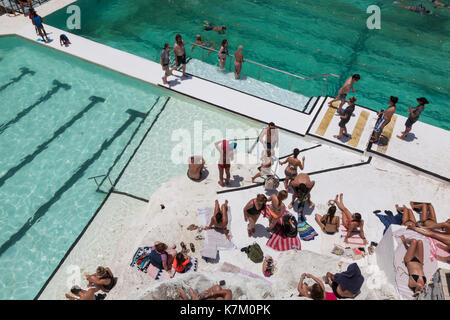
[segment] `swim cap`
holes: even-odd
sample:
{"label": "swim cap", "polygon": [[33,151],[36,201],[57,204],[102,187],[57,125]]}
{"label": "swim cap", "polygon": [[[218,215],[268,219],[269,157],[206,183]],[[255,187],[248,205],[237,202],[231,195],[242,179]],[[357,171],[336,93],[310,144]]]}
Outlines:
{"label": "swim cap", "polygon": [[233,143],[229,143],[230,148],[232,149],[236,149],[237,145],[237,143],[235,142],[231,142]]}

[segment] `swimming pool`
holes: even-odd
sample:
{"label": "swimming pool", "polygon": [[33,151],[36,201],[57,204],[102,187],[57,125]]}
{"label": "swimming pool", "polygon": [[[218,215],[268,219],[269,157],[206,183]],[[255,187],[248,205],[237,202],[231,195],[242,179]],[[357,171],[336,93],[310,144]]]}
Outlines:
{"label": "swimming pool", "polygon": [[[104,199],[105,194],[97,192],[95,183],[89,177],[105,173],[114,166],[123,166],[147,129],[144,125],[155,116],[151,111],[158,106],[160,90],[104,69],[17,37],[1,37],[0,56],[2,60],[2,71],[0,75],[0,100],[3,104],[0,119],[0,248],[0,299],[32,299],[49,276]],[[111,175],[111,179],[117,178],[117,169]]]}
{"label": "swimming pool", "polygon": [[[175,33],[181,33],[186,41],[194,41],[196,33],[219,44],[224,37],[229,40],[232,55],[238,45],[244,44],[244,57],[285,71],[308,76],[331,72],[342,76],[339,80],[330,79],[326,94],[334,95],[347,76],[359,72],[363,79],[356,85],[358,104],[377,109],[385,108],[390,95],[399,96],[398,112],[406,116],[408,105],[416,105],[415,97],[424,96],[431,102],[421,117],[421,121],[450,130],[448,104],[450,84],[447,74],[450,66],[448,56],[450,48],[448,14],[445,10],[435,10],[440,16],[422,16],[395,6],[390,2],[374,1],[382,9],[382,30],[369,30],[366,26],[366,8],[375,3],[371,0],[354,1],[350,0],[309,0],[305,1],[285,0],[278,1],[270,0],[229,0],[225,5],[223,1],[179,0],[167,1],[145,0],[111,0],[107,2],[79,0],[74,4],[80,6],[82,14],[81,30],[71,30],[71,32],[131,53],[157,61],[163,44],[168,41],[173,46]],[[292,89],[306,96],[317,96],[322,92],[323,80],[303,81],[293,81]],[[287,89],[290,79],[275,72],[263,71],[260,79]],[[47,17],[47,23],[66,30],[67,9],[62,9]],[[216,33],[201,30],[204,20],[228,26],[225,36]],[[243,67],[243,75],[257,78],[258,68],[248,64]],[[193,54],[201,54],[196,49]],[[216,63],[216,57],[210,63]]]}

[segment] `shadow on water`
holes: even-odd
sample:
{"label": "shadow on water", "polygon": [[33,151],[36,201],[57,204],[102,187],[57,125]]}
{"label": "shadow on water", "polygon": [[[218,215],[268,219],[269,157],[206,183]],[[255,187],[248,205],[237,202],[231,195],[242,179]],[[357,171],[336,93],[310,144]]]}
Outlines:
{"label": "shadow on water", "polygon": [[4,124],[0,125],[0,134],[1,134],[11,125],[17,122],[25,116],[37,106],[42,103],[47,101],[55,94],[61,89],[69,90],[71,87],[70,85],[62,83],[57,80],[53,80],[53,85],[54,87],[50,90],[43,96],[40,97],[35,103],[18,113],[15,118]]}
{"label": "shadow on water", "polygon": [[88,99],[91,101],[82,111],[75,115],[72,119],[56,130],[51,138],[40,145],[36,149],[33,153],[28,155],[17,165],[9,169],[6,174],[0,177],[0,187],[10,178],[16,174],[21,168],[30,163],[42,152],[56,139],[61,135],[77,121],[83,117],[89,110],[97,104],[101,102],[105,102],[104,98],[92,96]]}
{"label": "shadow on water", "polygon": [[18,241],[20,241],[26,234],[28,230],[34,226],[48,211],[62,196],[67,191],[83,177],[89,167],[98,160],[104,151],[108,149],[117,138],[121,136],[132,123],[137,119],[136,115],[141,113],[133,110],[129,109],[125,112],[129,113],[129,118],[114,134],[111,138],[104,141],[96,152],[88,159],[81,164],[73,175],[58,189],[48,201],[39,207],[32,217],[29,218],[20,229],[15,232],[8,240],[1,245],[0,250],[0,257],[11,247]]}
{"label": "shadow on water", "polygon": [[[36,72],[31,70],[26,67],[21,67],[20,70],[20,75],[16,77],[11,79],[11,81],[0,87],[0,92],[4,90],[11,85],[20,81],[24,76],[29,74],[29,75],[33,76]],[[0,57],[0,61],[2,60]]]}

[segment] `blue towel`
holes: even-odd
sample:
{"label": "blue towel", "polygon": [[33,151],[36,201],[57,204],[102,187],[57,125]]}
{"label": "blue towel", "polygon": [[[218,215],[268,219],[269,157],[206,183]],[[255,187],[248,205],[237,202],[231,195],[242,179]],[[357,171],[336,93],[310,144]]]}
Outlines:
{"label": "blue towel", "polygon": [[402,224],[402,218],[403,214],[399,212],[398,214],[394,216],[390,216],[377,214],[376,215],[381,221],[385,226],[385,231],[384,229],[383,234],[385,233],[391,224],[395,224],[400,225]]}
{"label": "blue towel", "polygon": [[298,232],[301,239],[302,240],[306,241],[313,240],[318,234],[314,229],[314,228],[309,225],[306,221],[300,221],[302,222],[298,222]]}
{"label": "blue towel", "polygon": [[336,273],[333,280],[341,286],[343,290],[348,290],[354,294],[358,294],[363,283],[364,279],[358,266],[356,263],[353,263],[348,266],[347,271],[340,273]]}

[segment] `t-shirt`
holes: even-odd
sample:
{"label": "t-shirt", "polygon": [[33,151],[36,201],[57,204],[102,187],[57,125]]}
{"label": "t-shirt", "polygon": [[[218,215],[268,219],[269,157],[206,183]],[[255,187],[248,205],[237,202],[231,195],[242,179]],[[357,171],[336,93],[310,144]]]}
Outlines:
{"label": "t-shirt", "polygon": [[36,27],[42,27],[42,20],[40,16],[35,16],[37,17],[33,17],[32,20],[34,23]]}
{"label": "t-shirt", "polygon": [[417,106],[413,109],[412,110],[412,114],[413,112],[414,116],[413,118],[410,114],[409,119],[410,117],[413,121],[414,120],[418,119],[420,115],[423,111],[424,110],[424,106],[423,105],[419,105]]}
{"label": "t-shirt", "polygon": [[169,64],[169,53],[164,49],[161,54],[161,56],[162,64],[165,65]]}
{"label": "t-shirt", "polygon": [[343,115],[347,116],[347,118],[341,119],[341,123],[344,124],[348,123],[349,122],[354,110],[355,110],[355,106],[353,105],[349,105],[344,111]]}

